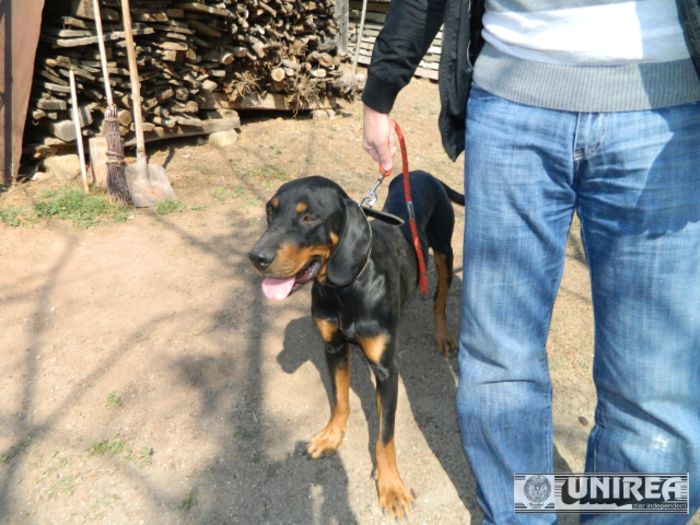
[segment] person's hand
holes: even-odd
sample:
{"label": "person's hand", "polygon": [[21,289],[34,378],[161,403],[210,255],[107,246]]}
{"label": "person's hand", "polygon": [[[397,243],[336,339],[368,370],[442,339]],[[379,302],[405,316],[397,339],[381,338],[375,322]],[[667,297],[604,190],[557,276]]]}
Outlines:
{"label": "person's hand", "polygon": [[396,150],[395,141],[392,122],[388,114],[380,113],[364,105],[363,130],[363,147],[375,161],[379,163],[384,170],[392,170],[392,158]]}

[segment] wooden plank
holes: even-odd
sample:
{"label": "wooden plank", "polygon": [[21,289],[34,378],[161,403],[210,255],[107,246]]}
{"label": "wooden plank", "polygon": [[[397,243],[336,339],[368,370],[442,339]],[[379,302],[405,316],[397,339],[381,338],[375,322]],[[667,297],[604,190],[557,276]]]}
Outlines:
{"label": "wooden plank", "polygon": [[183,10],[209,14],[226,17],[231,17],[232,13],[226,9],[213,7],[196,2],[175,2],[175,7]]}
{"label": "wooden plank", "polygon": [[[215,119],[203,120],[201,128],[191,127],[183,127],[177,126],[172,129],[156,128],[151,132],[144,134],[145,143],[148,143],[176,138],[188,137],[206,135],[219,131],[225,131],[233,129],[239,129],[241,124],[238,115]],[[131,139],[124,144],[128,147],[135,146],[135,139]]]}
{"label": "wooden plank", "polygon": [[[78,17],[87,19],[94,20],[93,4],[91,0],[71,0],[71,14]],[[102,21],[116,21],[121,19],[117,10],[106,7],[101,7],[100,12]]]}
{"label": "wooden plank", "polygon": [[[42,33],[41,40],[49,43],[54,47],[63,48],[67,48],[83,46],[94,44],[98,42],[98,36],[85,37],[79,38],[59,38],[46,34]],[[122,40],[124,39],[124,31],[113,31],[104,34],[104,42]],[[156,33],[152,27],[144,26],[139,27],[135,27],[133,31],[134,36],[148,35]]]}
{"label": "wooden plank", "polygon": [[93,33],[89,30],[85,29],[69,29],[44,25],[42,31],[51,35],[62,38],[74,38],[92,36]]}
{"label": "wooden plank", "polygon": [[195,20],[188,20],[187,24],[196,31],[204,35],[215,38],[222,38],[222,33],[209,25],[199,22]]}
{"label": "wooden plank", "polygon": [[37,108],[48,111],[66,111],[68,106],[66,101],[64,100],[53,98],[41,98],[32,102]]}

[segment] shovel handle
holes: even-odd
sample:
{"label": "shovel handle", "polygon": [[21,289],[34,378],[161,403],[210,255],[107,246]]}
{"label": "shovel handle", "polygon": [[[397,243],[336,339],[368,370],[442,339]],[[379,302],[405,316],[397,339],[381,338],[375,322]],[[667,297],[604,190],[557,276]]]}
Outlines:
{"label": "shovel handle", "polygon": [[145,144],[142,125],[142,102],[140,92],[140,85],[134,40],[133,41],[132,24],[129,4],[129,0],[121,0],[122,18],[123,20],[131,86],[133,110],[137,149],[137,157],[145,157]]}
{"label": "shovel handle", "polygon": [[108,70],[106,56],[102,23],[99,4],[99,0],[93,0],[93,9],[97,33],[98,39],[98,45],[103,76],[106,98],[107,96],[107,106],[113,106],[113,97],[110,84],[109,72]]}

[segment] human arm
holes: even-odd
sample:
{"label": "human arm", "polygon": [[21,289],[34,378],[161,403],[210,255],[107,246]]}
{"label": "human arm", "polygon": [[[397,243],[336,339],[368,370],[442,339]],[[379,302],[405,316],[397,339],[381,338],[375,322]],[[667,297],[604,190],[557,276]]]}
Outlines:
{"label": "human arm", "polygon": [[383,28],[376,40],[367,79],[362,98],[364,105],[364,117],[363,146],[370,155],[386,169],[391,169],[391,158],[395,149],[391,142],[392,128],[389,116],[399,91],[410,81],[417,67],[433,40],[443,21],[445,0],[393,0]]}

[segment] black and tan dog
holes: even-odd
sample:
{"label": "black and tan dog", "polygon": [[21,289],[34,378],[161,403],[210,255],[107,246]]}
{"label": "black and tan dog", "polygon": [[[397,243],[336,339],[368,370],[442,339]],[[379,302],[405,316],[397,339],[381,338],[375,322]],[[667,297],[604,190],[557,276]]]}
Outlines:
{"label": "black and tan dog", "polygon": [[[333,386],[333,400],[330,419],[325,428],[312,438],[306,451],[313,459],[332,453],[339,447],[344,436],[349,410],[349,345],[354,344],[361,348],[376,376],[376,397],[379,425],[376,447],[376,475],[379,504],[392,515],[402,518],[409,510],[414,496],[401,479],[397,470],[394,443],[394,421],[397,401],[398,373],[395,357],[399,319],[407,299],[418,283],[417,264],[407,223],[399,227],[376,220],[369,222],[362,210],[334,181],[321,177],[308,177],[283,184],[267,204],[268,228],[250,252],[249,257],[257,269],[266,277],[261,287],[268,298],[282,300],[302,285],[313,280],[312,295],[312,316],[325,344],[325,354]],[[427,255],[428,246],[432,248],[437,272],[437,289],[434,296],[435,338],[438,349],[445,354],[452,354],[457,346],[448,332],[445,315],[445,303],[452,277],[453,253],[450,242],[454,226],[453,202],[464,205],[464,197],[425,172],[411,172],[411,190],[423,252]],[[384,210],[406,220],[407,216],[401,177],[395,177],[391,182]]]}

